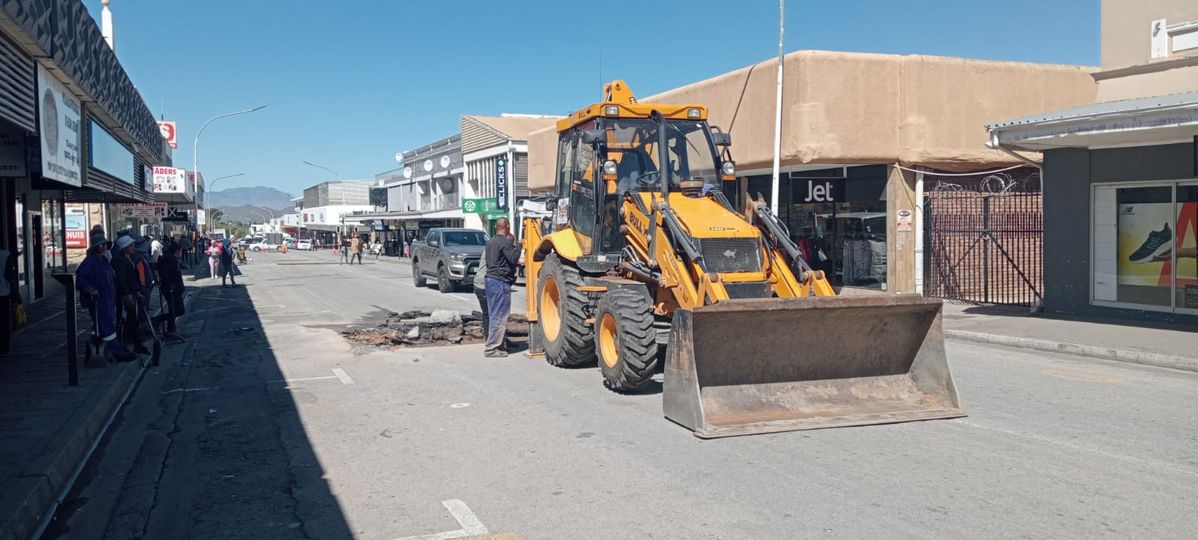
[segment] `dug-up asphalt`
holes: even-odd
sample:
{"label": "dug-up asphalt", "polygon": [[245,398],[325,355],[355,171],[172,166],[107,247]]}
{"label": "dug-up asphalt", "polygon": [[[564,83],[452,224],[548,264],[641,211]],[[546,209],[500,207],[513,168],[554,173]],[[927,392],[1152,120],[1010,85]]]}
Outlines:
{"label": "dug-up asphalt", "polygon": [[931,537],[1190,538],[1198,526],[1198,400],[1198,374],[1119,362],[955,340],[946,349],[967,418],[890,425],[784,433],[703,441],[663,418],[660,392],[621,396],[603,389],[597,368],[559,369],[521,355],[484,359],[480,345],[357,351],[338,332],[389,310],[474,308],[473,294],[414,287],[405,264],[379,263],[350,267],[330,263],[324,254],[257,255],[236,288],[204,287],[183,330],[191,339],[147,375],[57,516],[50,538],[466,538],[927,538]]}

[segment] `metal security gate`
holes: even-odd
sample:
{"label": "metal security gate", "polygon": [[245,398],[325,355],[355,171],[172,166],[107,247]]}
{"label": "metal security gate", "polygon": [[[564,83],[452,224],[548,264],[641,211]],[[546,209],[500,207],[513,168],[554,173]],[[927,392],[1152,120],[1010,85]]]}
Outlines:
{"label": "metal security gate", "polygon": [[981,177],[938,178],[930,174],[932,190],[925,197],[925,294],[934,297],[976,303],[1020,305],[1036,305],[1042,297],[1042,257],[1043,209],[1038,172],[1033,169],[1022,174],[1000,174]]}

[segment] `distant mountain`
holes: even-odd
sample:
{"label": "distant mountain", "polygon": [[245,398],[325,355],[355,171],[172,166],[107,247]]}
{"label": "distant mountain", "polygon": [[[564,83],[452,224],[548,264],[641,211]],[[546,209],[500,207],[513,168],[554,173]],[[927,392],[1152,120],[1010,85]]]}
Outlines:
{"label": "distant mountain", "polygon": [[279,217],[286,213],[294,212],[294,206],[289,206],[281,208],[260,207],[248,205],[243,205],[239,206],[219,206],[219,213],[216,218],[221,222],[256,223],[261,223],[272,217],[272,212],[274,217]]}
{"label": "distant mountain", "polygon": [[208,194],[208,204],[213,207],[236,207],[240,206],[259,207],[274,209],[293,209],[294,205],[291,201],[292,195],[273,188],[261,186],[253,187],[240,187],[214,191]]}

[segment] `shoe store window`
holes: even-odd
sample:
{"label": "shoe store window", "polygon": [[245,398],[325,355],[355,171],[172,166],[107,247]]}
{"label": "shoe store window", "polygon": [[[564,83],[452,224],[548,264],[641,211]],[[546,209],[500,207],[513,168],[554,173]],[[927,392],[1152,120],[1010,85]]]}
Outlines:
{"label": "shoe store window", "polygon": [[1158,311],[1198,314],[1198,181],[1184,181],[1125,184],[1100,184],[1093,187],[1092,204],[1092,275],[1091,298],[1093,304],[1114,307],[1124,307]]}

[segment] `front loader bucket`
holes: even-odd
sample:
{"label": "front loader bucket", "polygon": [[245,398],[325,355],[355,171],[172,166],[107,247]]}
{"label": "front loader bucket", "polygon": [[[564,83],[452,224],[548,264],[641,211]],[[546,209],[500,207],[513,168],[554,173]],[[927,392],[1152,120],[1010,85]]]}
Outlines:
{"label": "front loader bucket", "polygon": [[664,376],[664,416],[694,431],[698,437],[709,438],[797,430],[903,422],[964,416],[947,363],[941,321],[941,301],[912,295],[732,300],[691,310],[676,310],[673,321]]}

